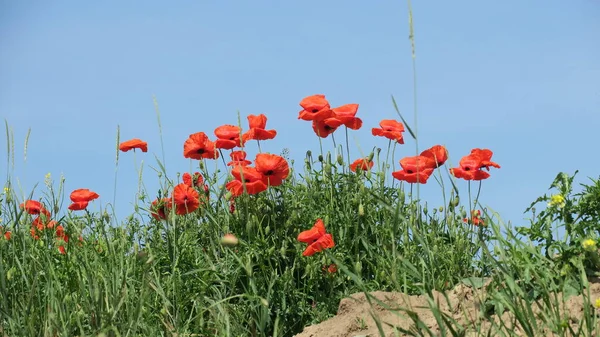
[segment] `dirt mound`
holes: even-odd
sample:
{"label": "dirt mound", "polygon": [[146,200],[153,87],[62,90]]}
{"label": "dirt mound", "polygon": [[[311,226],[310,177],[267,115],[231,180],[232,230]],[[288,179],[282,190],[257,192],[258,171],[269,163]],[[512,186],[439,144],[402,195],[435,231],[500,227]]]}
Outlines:
{"label": "dirt mound", "polygon": [[[475,336],[486,335],[489,331],[491,336],[496,335],[495,330],[490,321],[484,321],[480,316],[480,308],[485,298],[485,287],[477,289],[461,284],[445,294],[434,291],[432,297],[422,295],[410,296],[397,292],[372,292],[371,306],[364,293],[356,293],[341,301],[336,316],[328,320],[306,328],[294,337],[371,337],[380,336],[378,327],[372,316],[375,315],[380,320],[385,336],[406,336],[406,334],[394,332],[392,326],[411,331],[424,330],[425,326],[436,334],[441,331],[439,325],[431,309],[433,302],[437,304],[441,312],[447,315],[467,330],[466,336]],[[584,314],[584,301],[583,296],[571,296],[563,302],[562,295],[558,293],[557,298],[562,304],[559,309],[562,316],[567,319],[570,327],[577,331]],[[507,310],[501,317],[493,317],[496,322],[501,321],[518,335],[525,335],[522,328]],[[600,295],[600,282],[596,281],[590,285],[590,298],[592,304]],[[552,332],[546,327],[539,331],[540,336],[553,336]],[[538,305],[534,305],[532,309],[533,313],[541,318],[542,311]],[[411,316],[421,321],[424,326],[417,326]],[[397,310],[386,310],[383,306]]]}

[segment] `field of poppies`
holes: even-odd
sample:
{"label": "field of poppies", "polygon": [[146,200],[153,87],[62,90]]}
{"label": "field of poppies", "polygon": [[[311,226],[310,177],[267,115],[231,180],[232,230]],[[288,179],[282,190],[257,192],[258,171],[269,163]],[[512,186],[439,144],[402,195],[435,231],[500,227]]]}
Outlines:
{"label": "field of poppies", "polygon": [[[431,297],[433,291],[448,291],[461,284],[486,291],[476,321],[459,321],[444,314],[434,300],[428,303],[437,320],[436,329],[421,323],[419,316],[405,308],[387,308],[414,321],[411,329],[397,327],[397,336],[527,335],[596,336],[600,301],[590,294],[590,284],[596,281],[600,268],[597,241],[600,231],[600,179],[584,183],[582,192],[573,193],[574,175],[560,173],[550,185],[551,192],[532,203],[531,225],[512,229],[499,224],[491,210],[482,207],[478,199],[481,188],[499,166],[490,149],[475,148],[469,153],[452,155],[461,159],[456,167],[449,167],[447,147],[437,144],[415,155],[400,159],[400,170],[390,170],[390,152],[415,136],[400,114],[370,127],[362,124],[357,103],[332,107],[324,95],[318,94],[300,99],[299,123],[310,122],[314,135],[322,140],[319,151],[308,151],[304,163],[293,165],[285,153],[276,154],[263,152],[260,144],[277,138],[277,131],[268,128],[266,115],[248,115],[248,125],[229,124],[191,134],[183,143],[183,158],[188,158],[196,169],[175,174],[161,170],[160,192],[144,191],[142,201],[146,203],[122,221],[101,205],[92,184],[70,192],[47,176],[43,186],[25,195],[16,194],[10,173],[0,196],[0,336],[291,336],[334,315],[341,299],[358,292],[394,291]],[[349,158],[348,134],[367,126],[382,146],[363,158]],[[445,206],[428,209],[419,198],[418,184],[439,184]],[[135,139],[117,143],[121,157],[151,150],[143,140]],[[574,295],[584,299],[576,318],[563,306]],[[15,157],[9,145],[7,161]],[[336,144],[335,137],[346,140],[345,144]],[[556,236],[557,227],[565,234]],[[61,207],[68,196],[70,204]]]}

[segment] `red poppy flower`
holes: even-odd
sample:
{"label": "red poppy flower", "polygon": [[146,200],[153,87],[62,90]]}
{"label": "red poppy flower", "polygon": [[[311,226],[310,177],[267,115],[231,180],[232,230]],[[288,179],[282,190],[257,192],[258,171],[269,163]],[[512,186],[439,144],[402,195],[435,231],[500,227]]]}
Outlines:
{"label": "red poppy flower", "polygon": [[59,238],[61,238],[65,236],[64,227],[62,225],[58,225],[57,227],[56,225],[56,236]]}
{"label": "red poppy flower", "polygon": [[480,226],[485,226],[484,220],[481,217],[481,211],[479,210],[472,210],[471,213],[471,219],[465,218],[463,220],[464,223],[470,223],[477,226],[482,225]]}
{"label": "red poppy flower", "polygon": [[30,230],[31,237],[35,240],[39,240],[39,235],[37,235],[36,229],[35,227],[31,227]]}
{"label": "red poppy flower", "polygon": [[70,194],[70,198],[72,202],[81,202],[85,201],[89,202],[98,198],[100,198],[98,194],[88,189],[76,189]]}
{"label": "red poppy flower", "polygon": [[423,156],[415,156],[411,157],[407,157],[400,160],[400,164],[403,170],[392,172],[392,176],[396,179],[408,182],[409,183],[418,183],[425,184],[433,172],[436,166],[435,160],[431,158]]}
{"label": "red poppy flower", "polygon": [[444,146],[440,145],[436,145],[424,151],[419,155],[423,156],[428,157],[436,161],[436,167],[442,166],[445,163],[448,158],[448,154],[447,150]]}
{"label": "red poppy flower", "polygon": [[319,121],[333,116],[334,114],[330,107],[329,102],[325,99],[325,95],[319,94],[306,97],[301,100],[300,105],[303,109],[303,110],[299,112],[299,116],[298,119],[309,121],[317,120]]}
{"label": "red poppy flower", "polygon": [[247,166],[251,164],[252,162],[248,160],[246,160],[246,152],[241,150],[239,151],[232,151],[230,155],[230,156],[232,160],[226,165],[231,166],[237,166],[235,165],[243,166]]}
{"label": "red poppy flower", "polygon": [[341,121],[342,124],[351,129],[356,130],[360,129],[363,123],[361,119],[355,116],[358,110],[359,104],[347,104],[336,108],[332,109],[337,119]]}
{"label": "red poppy flower", "polygon": [[175,186],[172,193],[172,197],[176,208],[176,214],[180,215],[184,215],[193,212],[198,208],[200,204],[199,197],[199,193],[193,188],[183,183]]}
{"label": "red poppy flower", "polygon": [[500,165],[496,163],[491,161],[492,155],[493,157],[493,153],[491,150],[487,149],[481,149],[477,148],[472,150],[470,155],[477,156],[481,159],[480,168],[481,169],[485,168],[489,171],[490,166],[491,167],[500,168]]}
{"label": "red poppy flower", "polygon": [[[32,225],[34,227],[39,231],[41,231],[47,228],[50,229],[54,228],[57,223],[55,220],[45,219],[44,219],[40,216],[37,217],[37,218],[33,220]],[[47,222],[44,221],[47,220]]]}
{"label": "red poppy flower", "polygon": [[147,152],[147,142],[145,142],[139,139],[135,138],[121,143],[119,146],[119,150],[125,152],[126,152],[132,149],[139,149],[143,152]]}
{"label": "red poppy flower", "polygon": [[402,133],[405,131],[404,126],[402,123],[395,120],[382,120],[380,123],[380,128],[372,128],[372,135],[377,136],[382,136],[391,140],[396,141],[401,144],[404,144],[404,141]]}
{"label": "red poppy flower", "polygon": [[32,215],[36,215],[43,214],[48,217],[50,217],[50,213],[39,201],[31,200],[26,200],[25,202],[20,204],[20,208],[25,210],[28,214]]}
{"label": "red poppy flower", "polygon": [[332,235],[328,233],[326,233],[317,240],[308,246],[304,251],[302,255],[305,256],[311,256],[328,248],[333,248],[335,245]]}
{"label": "red poppy flower", "polygon": [[165,220],[167,217],[168,210],[170,209],[171,205],[171,199],[169,198],[163,198],[160,200],[157,199],[152,202],[150,207],[151,215],[154,218],[158,220]]}
{"label": "red poppy flower", "polygon": [[324,224],[321,218],[317,220],[311,229],[301,232],[298,236],[298,241],[310,244],[303,252],[303,256],[311,256],[318,252],[328,248],[333,248],[335,245],[332,235],[326,232]]}
{"label": "red poppy flower", "polygon": [[298,241],[305,243],[312,243],[322,236],[326,233],[326,231],[323,220],[321,219],[317,219],[317,220],[311,229],[301,232],[298,236]]}
{"label": "red poppy flower", "polygon": [[67,254],[66,253],[66,250],[64,246],[62,245],[61,244],[58,248],[59,252],[63,255]]}
{"label": "red poppy flower", "polygon": [[316,135],[322,138],[327,138],[331,134],[336,131],[338,127],[342,125],[342,122],[336,118],[328,118],[323,120],[317,121],[319,120],[313,120],[312,125],[314,131]]}
{"label": "red poppy flower", "polygon": [[467,180],[473,180],[477,181],[486,179],[490,177],[489,173],[481,169],[485,168],[489,171],[490,167],[500,168],[500,165],[491,161],[491,159],[493,152],[487,149],[473,149],[470,154],[462,158],[459,163],[459,167],[450,169],[450,171],[455,177]]}
{"label": "red poppy flower", "polygon": [[10,231],[6,231],[5,233],[4,231],[4,236],[6,240],[10,240],[11,238],[11,233]]}
{"label": "red poppy flower", "polygon": [[234,147],[238,147],[242,145],[240,140],[241,130],[240,126],[228,125],[223,125],[216,128],[214,133],[217,137],[216,143],[216,147],[222,149],[233,149]]}
{"label": "red poppy flower", "polygon": [[267,118],[264,114],[256,115],[249,115],[247,118],[249,122],[249,130],[243,136],[243,141],[252,140],[266,140],[273,139],[277,134],[276,130],[265,130],[266,126]]}
{"label": "red poppy flower", "polygon": [[193,159],[200,160],[204,158],[209,159],[216,159],[220,155],[216,151],[215,143],[209,140],[207,135],[203,132],[199,132],[194,134],[191,134],[184,144],[184,157]]}
{"label": "red poppy flower", "polygon": [[287,178],[289,171],[289,167],[287,161],[282,157],[277,155],[271,154],[261,153],[256,156],[255,161],[255,166],[257,171],[263,175],[263,182],[268,185],[273,186],[278,186],[282,184],[283,179]]}
{"label": "red poppy flower", "polygon": [[330,264],[329,266],[325,265],[322,267],[322,271],[325,272],[332,274],[337,272],[337,268],[336,264]]}
{"label": "red poppy flower", "polygon": [[70,196],[72,203],[67,209],[74,211],[83,210],[87,208],[89,202],[98,198],[100,198],[98,194],[88,189],[77,189],[72,192]]}
{"label": "red poppy flower", "polygon": [[373,167],[374,163],[367,158],[360,158],[356,160],[351,164],[350,165],[350,170],[355,173],[357,168],[360,167],[361,171],[365,171],[369,170]]}
{"label": "red poppy flower", "polygon": [[71,203],[68,207],[68,209],[72,211],[76,211],[85,210],[87,207],[89,203],[90,202],[84,201],[80,201],[82,202],[75,202]]}
{"label": "red poppy flower", "polygon": [[235,197],[244,194],[244,185],[248,194],[256,194],[266,190],[268,185],[263,182],[264,178],[262,174],[256,170],[256,168],[248,166],[234,166],[231,173],[235,179],[227,183],[226,187],[231,194]]}

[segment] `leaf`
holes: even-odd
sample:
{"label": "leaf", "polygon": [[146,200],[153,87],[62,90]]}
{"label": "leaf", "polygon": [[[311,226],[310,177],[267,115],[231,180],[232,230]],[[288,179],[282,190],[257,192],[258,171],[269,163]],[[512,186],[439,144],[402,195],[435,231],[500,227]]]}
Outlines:
{"label": "leaf", "polygon": [[462,283],[473,288],[478,289],[482,288],[485,284],[486,279],[479,277],[469,277],[461,280],[461,284]]}

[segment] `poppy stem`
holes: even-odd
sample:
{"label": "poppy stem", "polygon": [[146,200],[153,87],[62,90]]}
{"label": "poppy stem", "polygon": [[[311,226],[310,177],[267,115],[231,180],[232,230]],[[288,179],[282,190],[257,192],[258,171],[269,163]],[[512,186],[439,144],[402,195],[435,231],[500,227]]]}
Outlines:
{"label": "poppy stem", "polygon": [[346,160],[347,160],[349,164],[350,161],[350,157],[349,142],[348,131],[348,127],[345,126],[345,138],[346,144],[347,156]]}
{"label": "poppy stem", "polygon": [[260,142],[261,141],[257,140],[258,150],[259,148],[259,153],[262,153],[261,146],[260,147]]}

